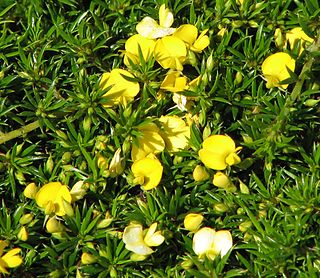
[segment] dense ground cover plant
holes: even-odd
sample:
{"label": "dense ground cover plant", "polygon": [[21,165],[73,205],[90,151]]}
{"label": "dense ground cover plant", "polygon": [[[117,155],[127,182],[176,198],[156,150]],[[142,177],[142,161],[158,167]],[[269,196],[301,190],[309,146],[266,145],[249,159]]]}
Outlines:
{"label": "dense ground cover plant", "polygon": [[317,0],[295,1],[220,1],[90,1],[61,0],[57,1],[5,0],[0,2],[0,186],[1,199],[0,220],[0,276],[20,277],[317,277],[320,270],[319,236],[320,178],[319,116],[320,36],[319,4]]}

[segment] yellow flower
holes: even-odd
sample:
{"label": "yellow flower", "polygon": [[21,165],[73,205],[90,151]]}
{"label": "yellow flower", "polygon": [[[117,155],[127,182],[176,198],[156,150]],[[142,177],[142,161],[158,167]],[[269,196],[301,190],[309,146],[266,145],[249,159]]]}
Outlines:
{"label": "yellow flower", "polygon": [[227,168],[227,166],[231,166],[240,162],[241,160],[237,153],[243,147],[236,147],[234,141],[229,136],[223,135],[212,135],[203,141],[203,149],[200,149],[198,153],[201,161],[203,162],[206,167],[216,170],[223,170]]}
{"label": "yellow flower", "polygon": [[129,60],[135,64],[140,64],[139,48],[140,46],[141,52],[141,53],[145,61],[148,61],[149,58],[153,56],[153,53],[155,45],[155,40],[146,38],[139,34],[137,34],[132,36],[126,41],[125,46],[124,59],[124,63],[127,67],[131,67]]}
{"label": "yellow flower", "polygon": [[157,227],[157,223],[152,224],[149,229],[143,230],[142,224],[134,223],[130,223],[125,229],[123,233],[123,241],[125,244],[126,249],[133,252],[137,255],[143,256],[145,257],[140,257],[140,260],[145,258],[154,252],[151,247],[158,246],[162,244],[164,240],[164,238],[160,231],[156,231]]}
{"label": "yellow flower", "polygon": [[280,52],[273,54],[266,58],[263,63],[262,66],[262,72],[267,81],[266,87],[268,88],[277,87],[281,87],[285,90],[288,86],[288,84],[282,84],[280,85],[279,83],[284,80],[290,78],[290,75],[287,69],[287,68],[291,70],[293,72],[295,69],[295,60],[288,54],[283,52]]}
{"label": "yellow flower", "polygon": [[156,124],[155,124],[151,122],[149,123],[148,123],[138,127],[137,130],[141,134],[136,138],[136,142],[133,142],[132,147],[131,156],[133,161],[144,158],[146,156],[151,153],[157,154],[163,151],[165,146],[165,143],[162,137],[159,135],[160,131]]}
{"label": "yellow flower", "polygon": [[165,7],[165,4],[162,4],[159,10],[159,24],[153,19],[149,17],[145,17],[141,22],[137,24],[136,29],[139,34],[146,38],[151,39],[155,39],[170,35],[175,31],[175,28],[170,28],[170,27],[173,23],[174,20],[173,15],[168,8]]}
{"label": "yellow flower", "polygon": [[194,252],[198,255],[199,259],[204,259],[205,256],[212,260],[220,254],[221,257],[225,256],[231,248],[233,244],[232,237],[229,231],[222,230],[218,231],[208,227],[204,227],[199,230],[194,234],[193,241],[193,248]]}
{"label": "yellow flower", "polygon": [[183,24],[185,25],[181,25],[174,33],[173,36],[177,37],[186,43],[191,50],[195,52],[200,52],[206,48],[209,44],[210,42],[209,38],[206,34],[208,31],[208,29],[205,30],[201,32],[201,33],[198,38],[198,30],[195,25],[187,24]]}
{"label": "yellow flower", "polygon": [[103,73],[100,82],[100,87],[104,90],[109,89],[104,95],[103,97],[106,98],[106,102],[105,106],[112,106],[118,104],[126,105],[129,102],[133,100],[135,96],[139,93],[140,87],[138,82],[130,80],[127,80],[135,77],[129,72],[125,70],[117,68],[112,70],[111,72]]}
{"label": "yellow flower", "polygon": [[22,250],[19,248],[15,248],[9,251],[5,254],[3,255],[4,250],[8,245],[9,244],[2,240],[0,240],[0,273],[7,274],[9,274],[7,268],[13,268],[17,267],[23,263],[22,259],[18,254]]}
{"label": "yellow flower", "polygon": [[197,165],[194,170],[193,173],[193,177],[195,181],[203,181],[209,178],[209,175],[205,167],[201,166],[202,165]]}
{"label": "yellow flower", "polygon": [[161,135],[164,140],[166,145],[166,149],[170,152],[176,152],[189,146],[190,131],[190,127],[186,125],[185,121],[180,118],[181,117],[175,116],[161,116],[159,120],[160,121],[162,126]]}
{"label": "yellow flower", "polygon": [[174,69],[182,71],[183,69],[182,63],[186,60],[187,52],[186,45],[182,40],[177,37],[173,36],[167,36],[157,40],[154,51],[154,55],[157,62],[165,69]]}
{"label": "yellow flower", "polygon": [[170,71],[166,76],[160,86],[160,89],[166,90],[174,93],[179,92],[181,92],[187,89],[188,88],[187,83],[188,80],[187,77],[183,76],[181,76],[180,72],[176,71]]}
{"label": "yellow flower", "polygon": [[190,230],[188,231],[194,232],[198,230],[201,225],[202,222],[204,218],[201,214],[195,213],[190,213],[186,215],[184,219],[184,225],[185,229]]}
{"label": "yellow flower", "polygon": [[72,198],[69,190],[66,185],[63,185],[59,182],[51,182],[46,184],[40,188],[35,197],[36,202],[38,206],[44,209],[48,214],[53,213],[59,216],[63,216],[66,215],[69,208],[65,204],[71,204]]}
{"label": "yellow flower", "polygon": [[286,39],[289,43],[291,51],[300,40],[301,45],[299,54],[301,54],[304,49],[305,49],[305,45],[308,43],[311,43],[315,40],[310,37],[303,31],[301,27],[297,27],[292,29],[286,33]]}
{"label": "yellow flower", "polygon": [[154,188],[160,183],[162,176],[163,171],[163,167],[160,162],[153,154],[149,154],[148,156],[139,160],[134,161],[133,165],[132,165],[131,169],[135,178],[134,182],[141,185],[144,190],[150,190]]}

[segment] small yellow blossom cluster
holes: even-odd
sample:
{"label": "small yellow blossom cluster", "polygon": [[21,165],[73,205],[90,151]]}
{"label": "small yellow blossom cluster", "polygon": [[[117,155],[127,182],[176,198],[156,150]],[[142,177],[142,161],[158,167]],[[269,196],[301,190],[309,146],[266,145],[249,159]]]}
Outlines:
{"label": "small yellow blossom cluster", "polygon": [[160,87],[161,90],[169,91],[173,93],[173,100],[181,111],[187,110],[187,98],[179,93],[193,88],[198,85],[200,81],[200,76],[191,81],[182,73],[184,64],[195,65],[195,53],[201,53],[210,43],[209,38],[206,34],[208,29],[204,30],[199,34],[197,27],[191,24],[184,24],[176,28],[171,27],[174,20],[172,12],[163,3],[159,10],[159,23],[155,20],[149,17],[145,17],[137,24],[136,29],[138,33],[130,37],[125,44],[125,50],[123,51],[124,63],[128,68],[128,70],[117,68],[109,72],[103,74],[100,81],[100,87],[107,92],[104,95],[104,105],[110,107],[120,104],[126,106],[129,101],[130,103],[140,91],[140,87],[134,76],[130,71],[133,65],[139,65],[153,59],[164,69],[169,69]]}
{"label": "small yellow blossom cluster", "polygon": [[216,186],[224,189],[228,191],[234,191],[235,187],[229,178],[226,173],[222,172],[224,170],[233,165],[238,164],[241,160],[237,153],[243,148],[241,147],[236,147],[235,143],[232,138],[226,135],[211,135],[203,141],[202,148],[198,152],[199,157],[201,161],[205,166],[197,165],[193,172],[193,177],[195,181],[201,181],[205,180],[209,178],[209,174],[206,168],[212,169],[217,171],[213,177],[212,183]]}
{"label": "small yellow blossom cluster", "polygon": [[[64,185],[60,182],[50,182],[38,188],[35,183],[28,184],[24,190],[24,196],[31,199],[34,199],[36,203],[44,212],[46,216],[51,218],[46,218],[46,231],[58,237],[62,236],[65,229],[64,225],[58,220],[57,216],[63,217],[68,216],[72,217],[74,215],[74,211],[72,205],[76,201],[83,198],[86,193],[86,187],[83,181],[79,181],[72,187],[71,191],[66,185]],[[25,233],[22,229],[20,237],[22,238]]]}
{"label": "small yellow blossom cluster", "polygon": [[[295,71],[295,67],[296,61],[286,52],[281,51],[271,55],[266,58],[262,64],[262,73],[267,82],[266,85],[267,88],[279,87],[285,90],[288,86],[286,80],[290,78],[290,71],[293,72]],[[285,48],[289,43],[290,51],[298,47],[299,55],[304,51],[307,45],[312,43],[314,40],[304,33],[301,27],[297,27],[287,31],[284,37],[279,27],[276,29],[274,37],[276,45],[281,49]]]}

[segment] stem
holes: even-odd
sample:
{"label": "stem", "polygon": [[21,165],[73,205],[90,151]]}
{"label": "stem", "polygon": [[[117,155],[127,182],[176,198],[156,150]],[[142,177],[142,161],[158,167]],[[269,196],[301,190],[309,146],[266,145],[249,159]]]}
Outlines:
{"label": "stem", "polygon": [[0,133],[0,145],[8,141],[26,134],[36,129],[40,126],[39,121],[37,120],[27,125],[13,131],[6,133]]}

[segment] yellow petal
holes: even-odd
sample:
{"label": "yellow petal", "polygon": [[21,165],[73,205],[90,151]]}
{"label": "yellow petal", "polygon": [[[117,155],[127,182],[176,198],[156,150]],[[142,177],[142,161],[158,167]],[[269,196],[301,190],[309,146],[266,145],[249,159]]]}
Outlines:
{"label": "yellow petal", "polygon": [[157,223],[153,223],[149,228],[144,238],[145,243],[149,246],[158,246],[162,244],[165,238],[164,237],[161,233],[162,232],[158,231],[156,232],[157,227]]}
{"label": "yellow petal", "polygon": [[223,173],[219,171],[214,175],[212,183],[216,186],[224,189],[228,189],[231,185],[231,182],[228,176]]}
{"label": "yellow petal", "polygon": [[36,202],[39,207],[44,208],[50,200],[51,201],[53,202],[55,200],[60,188],[62,187],[62,184],[59,182],[51,182],[47,184],[46,184],[40,188],[36,194],[35,198]]}
{"label": "yellow petal", "polygon": [[209,37],[206,35],[204,34],[206,34],[208,30],[204,30],[197,39],[191,47],[191,50],[196,52],[200,52],[206,48],[210,43]]}
{"label": "yellow petal", "polygon": [[104,73],[101,78],[100,83],[101,88],[104,89],[111,87],[103,96],[109,101],[110,105],[122,103],[124,102],[124,100],[128,102],[133,100],[133,99],[139,92],[140,88],[139,83],[135,81],[130,81],[124,77],[131,78],[135,77],[129,72],[125,70],[117,68],[118,69],[114,69],[109,73]]}
{"label": "yellow petal", "polygon": [[269,81],[269,86],[274,86],[274,87],[278,86],[284,88],[284,89],[288,87],[288,84],[280,85],[276,83],[277,84],[273,84],[278,80],[280,82],[290,77],[290,75],[287,69],[288,68],[292,71],[296,70],[295,69],[295,61],[289,54],[282,52],[278,52],[267,57],[264,61],[262,65],[262,72],[264,76],[267,80],[270,79],[273,81]]}
{"label": "yellow petal", "polygon": [[143,176],[144,178],[144,184],[142,184],[143,189],[145,190],[149,190],[154,188],[160,183],[162,176],[163,168],[159,160],[151,158],[145,157],[145,158],[138,160],[136,160],[133,164],[131,168],[133,173],[135,177],[138,177]]}
{"label": "yellow petal", "polygon": [[173,34],[173,36],[177,37],[185,42],[190,46],[192,46],[196,40],[198,35],[198,30],[196,27],[196,26],[189,24],[182,24]]}
{"label": "yellow petal", "polygon": [[198,153],[200,159],[205,166],[211,169],[218,170],[222,170],[226,169],[227,165],[225,161],[225,159],[226,155],[223,153],[217,153],[210,151],[206,149],[200,149]]}
{"label": "yellow petal", "polygon": [[126,41],[125,45],[126,55],[131,59],[133,55],[137,58],[133,58],[133,63],[134,62],[136,62],[134,60],[138,60],[139,63],[139,48],[140,47],[142,55],[145,61],[147,61],[153,54],[153,52],[155,44],[155,40],[151,39],[148,39],[139,34],[137,34],[132,36]]}
{"label": "yellow petal", "polygon": [[163,151],[165,146],[165,143],[163,139],[159,134],[159,129],[156,124],[152,123],[147,124],[136,129],[142,134],[137,138],[137,140],[136,144],[135,141],[132,146],[131,156],[133,161],[144,158],[147,155],[151,153],[159,153]]}
{"label": "yellow petal", "polygon": [[[61,187],[57,193],[56,200],[55,198],[54,203],[56,207],[55,214],[59,216],[63,216],[68,213],[71,213],[71,217],[73,214],[73,210],[71,206],[72,197],[67,187],[65,186],[61,186]],[[69,206],[67,205],[68,203],[69,205]]]}
{"label": "yellow petal", "polygon": [[168,36],[162,38],[157,41],[155,47],[154,52],[155,58],[157,61],[163,68],[168,69],[168,68],[182,70],[182,64],[185,60],[186,59],[187,51],[185,44],[182,40],[176,37],[172,36]]}
{"label": "yellow petal", "polygon": [[4,249],[5,248],[9,245],[8,244],[6,241],[0,240],[0,258],[3,253]]}
{"label": "yellow petal", "polygon": [[190,131],[190,127],[186,125],[185,121],[179,117],[177,116],[161,116],[159,120],[161,122],[162,126],[161,136],[165,141],[167,150],[170,152],[175,152],[188,147],[189,145]]}
{"label": "yellow petal", "polygon": [[205,167],[201,166],[202,165],[197,165],[194,170],[193,173],[193,177],[195,181],[203,181],[209,178],[209,175]]}
{"label": "yellow petal", "polygon": [[300,39],[302,44],[304,44],[306,42],[312,43],[314,40],[305,33],[301,27],[297,27],[290,30],[286,33],[286,38],[289,42],[291,50],[292,49],[293,49],[296,43],[297,43]]}
{"label": "yellow petal", "polygon": [[201,225],[202,222],[204,218],[201,214],[195,213],[190,213],[186,215],[184,219],[184,225],[185,229],[190,230],[188,231],[194,232],[198,230]]}
{"label": "yellow petal", "polygon": [[19,248],[15,248],[9,251],[3,256],[2,255],[2,259],[7,265],[7,267],[12,268],[19,266],[22,262],[22,258],[18,255],[17,254],[22,250]]}
{"label": "yellow petal", "polygon": [[184,91],[186,88],[187,90],[187,77],[183,76],[180,76],[180,72],[176,71],[171,71],[173,72],[168,73],[165,78],[161,84],[160,88],[174,93]]}

